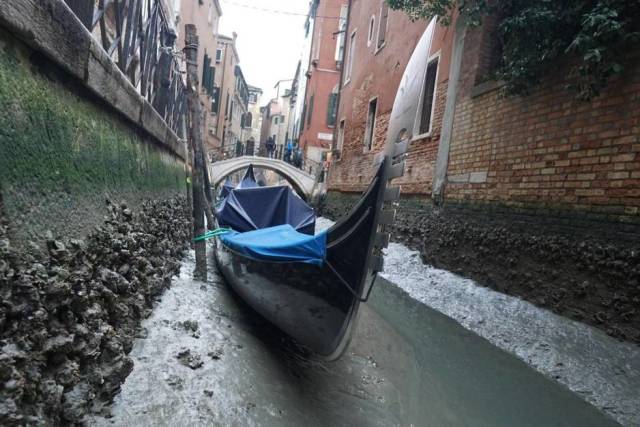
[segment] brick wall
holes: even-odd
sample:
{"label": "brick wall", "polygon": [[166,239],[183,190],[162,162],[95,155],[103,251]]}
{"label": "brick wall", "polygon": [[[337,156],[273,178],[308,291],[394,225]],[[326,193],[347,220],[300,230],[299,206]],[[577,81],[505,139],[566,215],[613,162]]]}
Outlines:
{"label": "brick wall", "polygon": [[[331,168],[329,178],[329,185],[331,190],[350,192],[361,191],[365,189],[374,173],[374,156],[383,150],[386,139],[391,111],[377,114],[374,144],[371,150],[365,152],[364,145],[364,139],[366,119],[369,98],[362,95],[354,99],[353,114],[353,119],[350,127],[346,129],[345,134],[342,159],[336,162]],[[401,184],[403,193],[430,195],[435,162],[437,155],[441,130],[442,116],[444,112],[448,82],[438,82],[433,122],[434,124],[431,136],[413,141],[407,154],[405,175],[397,179],[393,184]]]}
{"label": "brick wall", "polygon": [[[345,119],[344,141],[339,160],[334,162],[329,172],[328,184],[331,191],[358,192],[365,189],[374,173],[374,156],[384,149],[392,107],[403,73],[416,45],[426,29],[428,21],[410,21],[402,11],[390,11],[386,40],[383,48],[377,50],[375,39],[371,45],[367,44],[367,31],[372,15],[376,20],[376,29],[379,17],[381,1],[353,0],[348,34],[356,33],[356,51],[351,80],[342,87],[338,117],[338,121]],[[440,52],[440,61],[437,91],[437,101],[432,138],[413,141],[407,162],[407,172],[400,182],[404,183],[403,191],[427,194],[430,190],[440,131],[440,124],[445,101],[450,53],[451,31],[439,26],[432,43],[430,55]],[[365,150],[364,139],[369,101],[377,97],[377,110],[374,142],[371,150]]]}
{"label": "brick wall", "polygon": [[[495,204],[520,208],[547,209],[604,215],[604,219],[640,222],[640,57],[630,61],[624,74],[611,83],[600,96],[590,102],[578,101],[567,87],[570,83],[568,63],[557,63],[557,72],[549,76],[526,97],[505,97],[500,90],[500,84],[486,79],[495,63],[496,47],[490,24],[482,28],[467,30],[444,196],[447,203],[482,204]],[[366,75],[344,88],[340,109],[347,112],[347,122],[341,159],[332,166],[329,177],[329,189],[340,191],[363,191],[372,175],[374,154],[383,149],[390,113],[389,96],[384,97],[384,110],[379,100],[374,148],[369,152],[364,151],[363,142],[368,102],[375,94],[385,67],[374,63],[368,66]],[[399,179],[404,194],[430,195],[447,89],[448,63],[439,73],[433,131],[431,137],[412,142],[408,155],[405,176]],[[440,49],[446,58],[450,49],[449,39],[442,37]]]}
{"label": "brick wall", "polygon": [[566,64],[559,64],[558,73],[549,77],[527,97],[503,97],[496,87],[483,93],[477,83],[477,32],[471,31],[465,43],[461,86],[454,125],[445,198],[450,201],[496,202],[509,205],[547,207],[604,213],[619,219],[625,216],[637,216],[640,203],[640,59],[629,63],[625,74],[611,83],[600,96],[589,102],[578,101],[566,87],[570,82]]}

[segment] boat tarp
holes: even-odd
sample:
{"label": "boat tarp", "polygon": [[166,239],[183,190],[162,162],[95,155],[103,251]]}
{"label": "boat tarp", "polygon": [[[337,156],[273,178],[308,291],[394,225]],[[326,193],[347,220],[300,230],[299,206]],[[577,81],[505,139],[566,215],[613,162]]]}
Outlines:
{"label": "boat tarp", "polygon": [[230,178],[227,178],[224,183],[221,190],[220,195],[221,199],[226,197],[234,188],[233,184]]}
{"label": "boat tarp", "polygon": [[270,262],[299,262],[322,266],[326,253],[326,230],[314,236],[297,232],[289,223],[272,227],[242,233],[234,232],[221,236],[222,242],[233,250],[245,256],[255,260]]}
{"label": "boat tarp", "polygon": [[288,186],[273,186],[269,187],[245,188],[232,190],[219,206],[216,212],[217,219],[220,226],[230,228],[240,233],[287,224],[291,226],[298,232],[310,235],[314,234],[316,216],[314,210],[298,197],[293,192]]}
{"label": "boat tarp", "polygon": [[238,189],[247,188],[252,188],[259,187],[259,185],[256,180],[253,168],[253,165],[250,165],[247,170],[243,178],[239,184],[236,188]]}

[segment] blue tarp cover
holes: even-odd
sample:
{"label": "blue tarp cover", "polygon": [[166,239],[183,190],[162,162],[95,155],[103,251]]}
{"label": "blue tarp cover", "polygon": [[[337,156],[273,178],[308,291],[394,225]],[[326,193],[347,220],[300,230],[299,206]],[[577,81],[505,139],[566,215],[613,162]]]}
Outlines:
{"label": "blue tarp cover", "polygon": [[252,165],[250,165],[245,174],[239,185],[236,187],[237,189],[248,188],[252,188],[259,187],[259,184],[257,182]]}
{"label": "blue tarp cover", "polygon": [[271,262],[302,262],[321,266],[324,262],[326,251],[326,230],[314,236],[297,232],[290,224],[286,224],[242,233],[234,232],[220,237],[223,243],[232,249],[252,259]]}
{"label": "blue tarp cover", "polygon": [[221,190],[220,194],[220,198],[222,199],[228,196],[228,195],[234,188],[233,184],[230,178],[227,178],[224,183]]}
{"label": "blue tarp cover", "polygon": [[269,187],[244,188],[232,190],[219,206],[216,212],[217,219],[221,227],[227,227],[239,232],[246,232],[286,224],[290,225],[299,232],[314,235],[316,218],[314,210],[298,197],[286,186]]}

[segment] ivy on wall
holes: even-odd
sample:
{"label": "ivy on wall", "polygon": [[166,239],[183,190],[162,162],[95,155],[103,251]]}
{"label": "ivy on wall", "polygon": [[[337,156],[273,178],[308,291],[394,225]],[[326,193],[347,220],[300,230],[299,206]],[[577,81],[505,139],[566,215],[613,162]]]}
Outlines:
{"label": "ivy on wall", "polygon": [[624,72],[626,59],[630,52],[638,51],[640,40],[640,1],[635,0],[413,0],[387,0],[391,8],[405,11],[412,20],[438,16],[440,24],[449,25],[453,14],[457,9],[471,27],[480,25],[485,16],[492,15],[497,18],[497,36],[502,49],[500,61],[494,74],[495,78],[505,81],[507,92],[513,94],[526,94],[537,85],[545,74],[557,61],[566,57],[573,58],[570,72],[573,82],[570,86],[579,99],[589,99],[599,94],[613,77]]}

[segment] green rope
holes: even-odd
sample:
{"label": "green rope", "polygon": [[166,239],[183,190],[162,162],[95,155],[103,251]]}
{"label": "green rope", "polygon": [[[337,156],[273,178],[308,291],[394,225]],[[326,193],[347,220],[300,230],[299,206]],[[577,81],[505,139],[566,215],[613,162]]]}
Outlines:
{"label": "green rope", "polygon": [[204,234],[193,239],[194,242],[202,241],[204,240],[208,240],[215,237],[232,232],[233,230],[229,228],[218,228],[218,229],[210,231]]}

